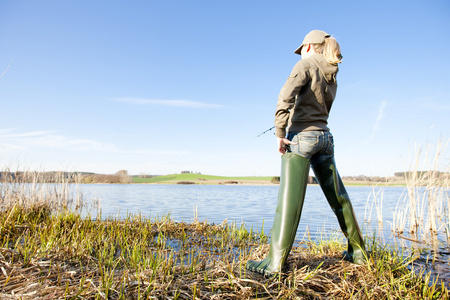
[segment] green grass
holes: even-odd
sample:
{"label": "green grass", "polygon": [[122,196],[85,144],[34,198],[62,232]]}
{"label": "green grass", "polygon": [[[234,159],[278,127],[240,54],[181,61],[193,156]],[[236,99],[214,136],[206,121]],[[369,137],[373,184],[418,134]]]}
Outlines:
{"label": "green grass", "polygon": [[153,177],[151,178],[147,178],[133,177],[133,183],[174,183],[180,181],[192,181],[192,182],[208,184],[208,181],[214,181],[214,183],[217,181],[254,181],[265,182],[269,183],[272,178],[271,176],[259,177],[256,176],[252,177],[251,176],[245,177],[230,177],[209,175],[197,174],[187,174],[175,174],[160,176]]}
{"label": "green grass", "polygon": [[[158,183],[173,184],[182,181],[187,181],[192,182],[196,184],[214,184],[225,183],[230,181],[234,181],[245,184],[251,183],[262,184],[272,184],[272,176],[258,176],[236,177],[216,176],[212,175],[194,174],[173,174],[161,176],[158,176],[150,178],[132,177],[132,183]],[[370,186],[374,184],[373,182],[344,181],[345,185],[352,186]],[[394,183],[388,182],[386,183],[378,183],[379,185],[386,186],[403,186],[406,184],[402,182],[396,182]]]}

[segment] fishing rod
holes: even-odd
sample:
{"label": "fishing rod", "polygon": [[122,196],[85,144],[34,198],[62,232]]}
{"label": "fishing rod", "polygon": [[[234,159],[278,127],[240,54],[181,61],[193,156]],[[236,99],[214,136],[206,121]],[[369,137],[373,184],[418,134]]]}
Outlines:
{"label": "fishing rod", "polygon": [[263,132],[257,136],[257,138],[262,135],[265,134],[265,133],[270,131],[276,127],[274,126],[269,129]]}

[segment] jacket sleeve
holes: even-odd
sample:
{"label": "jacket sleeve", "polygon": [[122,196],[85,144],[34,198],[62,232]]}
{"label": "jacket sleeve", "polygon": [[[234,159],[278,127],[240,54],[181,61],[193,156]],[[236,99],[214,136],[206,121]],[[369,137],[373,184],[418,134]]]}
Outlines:
{"label": "jacket sleeve", "polygon": [[275,116],[275,126],[276,128],[275,135],[282,138],[286,136],[286,128],[289,121],[290,111],[295,105],[296,97],[299,93],[302,87],[307,83],[310,78],[303,60],[300,60],[294,67],[291,73],[286,82],[282,88],[279,95],[277,105]]}

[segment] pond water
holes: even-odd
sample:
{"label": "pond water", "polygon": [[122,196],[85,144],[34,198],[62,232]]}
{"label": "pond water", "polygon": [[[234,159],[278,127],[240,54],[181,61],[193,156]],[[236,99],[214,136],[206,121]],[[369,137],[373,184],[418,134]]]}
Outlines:
{"label": "pond water", "polygon": [[[264,223],[264,229],[267,233],[271,229],[277,201],[278,186],[206,185],[117,185],[94,184],[80,186],[84,199],[88,201],[99,199],[101,204],[102,217],[124,217],[128,214],[141,214],[148,217],[155,217],[169,214],[176,221],[192,222],[196,215],[199,221],[206,220],[210,223],[222,223],[226,218],[230,222],[235,222],[239,225],[244,223],[246,227],[261,230]],[[297,235],[303,235],[308,228],[312,236],[322,231],[329,232],[339,230],[338,223],[319,186],[311,185],[307,189],[303,211]],[[352,202],[360,223],[377,219],[375,208],[371,213],[366,209],[368,198],[373,192],[372,187],[346,187]],[[387,224],[393,217],[389,218],[395,208],[397,201],[403,192],[404,188],[392,187],[384,196],[383,217]]]}
{"label": "pond water", "polygon": [[[239,225],[244,224],[247,228],[259,231],[263,230],[267,236],[272,226],[277,201],[278,185],[263,185],[259,186],[243,185],[167,185],[131,184],[127,185],[115,184],[87,184],[76,187],[81,191],[86,202],[94,202],[99,200],[101,206],[102,218],[113,217],[125,218],[129,214],[140,214],[146,217],[160,217],[170,215],[174,221],[193,222],[196,216],[199,221],[206,221],[210,223],[221,223],[226,219]],[[392,225],[397,207],[406,194],[405,187],[345,186],[350,197],[362,231],[365,236],[375,237],[385,243],[408,249],[416,247],[426,248],[424,253],[439,253],[438,262],[441,261],[436,272],[445,278],[450,273],[448,245],[445,238],[442,234],[437,237],[439,245],[434,247],[421,243],[415,243],[405,239],[398,239],[392,232]],[[296,238],[300,241],[306,234],[313,240],[333,234],[341,234],[338,222],[318,185],[308,185],[303,210]],[[423,266],[428,262],[427,257],[422,256]],[[436,265],[427,267],[434,270]],[[91,211],[91,215],[95,217],[95,211]],[[445,280],[450,283],[450,277]]]}

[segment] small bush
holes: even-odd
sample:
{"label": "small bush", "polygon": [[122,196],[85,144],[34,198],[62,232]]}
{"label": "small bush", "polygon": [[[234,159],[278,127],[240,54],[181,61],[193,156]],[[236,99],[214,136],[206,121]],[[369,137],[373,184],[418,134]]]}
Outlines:
{"label": "small bush", "polygon": [[280,177],[278,176],[274,176],[276,177],[272,177],[271,182],[271,183],[275,184],[279,184],[280,182]]}

